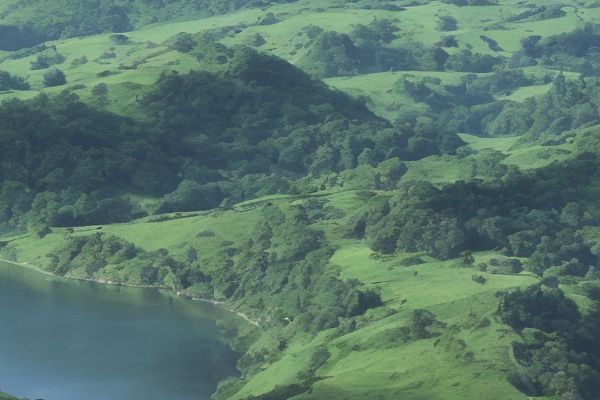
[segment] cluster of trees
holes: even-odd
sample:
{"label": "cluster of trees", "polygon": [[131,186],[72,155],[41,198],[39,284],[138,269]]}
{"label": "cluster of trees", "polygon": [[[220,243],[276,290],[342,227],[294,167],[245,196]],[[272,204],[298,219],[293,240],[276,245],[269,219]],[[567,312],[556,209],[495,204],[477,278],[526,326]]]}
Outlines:
{"label": "cluster of trees", "polygon": [[537,284],[526,289],[500,294],[501,299],[497,313],[503,321],[522,334],[523,341],[514,344],[514,353],[517,359],[525,368],[524,372],[513,374],[510,379],[515,386],[529,396],[555,396],[567,400],[583,399],[588,400],[597,399],[600,395],[600,347],[596,339],[600,333],[600,312],[596,301],[590,312],[584,315],[580,313],[576,304],[564,295],[555,282],[548,281],[547,284]]}
{"label": "cluster of trees", "polygon": [[306,71],[321,78],[352,75],[393,70],[427,70],[440,71],[447,70],[480,73],[491,72],[505,61],[502,57],[474,53],[467,48],[449,55],[441,46],[444,42],[432,47],[428,47],[418,43],[404,40],[396,21],[385,19],[376,19],[367,25],[357,24],[350,34],[346,34],[329,31],[322,32],[307,44],[310,48],[299,60],[297,65]]}
{"label": "cluster of trees", "polygon": [[[598,88],[600,84],[600,79],[596,77],[573,79],[567,79],[560,73],[554,77],[546,76],[535,79],[526,75],[520,70],[506,70],[483,76],[468,75],[463,77],[460,84],[445,85],[437,78],[402,78],[395,85],[393,90],[399,93],[408,94],[417,102],[427,105],[428,109],[425,113],[408,110],[394,122],[396,126],[409,123],[416,127],[417,120],[426,121],[438,132],[468,132],[476,135],[493,136],[511,136],[527,134],[529,140],[547,141],[566,131],[600,123]],[[496,100],[493,95],[506,95],[519,87],[553,82],[552,88],[546,94],[519,102]]]}
{"label": "cluster of trees", "polygon": [[[237,200],[257,193],[232,193],[233,189],[213,182],[223,181],[223,175],[261,175],[269,178],[269,184],[259,186],[271,186],[278,190],[286,190],[286,179],[312,174],[313,176],[355,168],[368,149],[370,163],[376,164],[390,158],[414,159],[444,151],[435,144],[435,136],[418,135],[409,127],[396,128],[370,114],[363,104],[329,88],[283,61],[246,48],[231,50],[218,45],[200,43],[199,48],[212,50],[215,57],[210,57],[224,69],[222,75],[200,72],[187,75],[166,75],[157,83],[157,90],[145,96],[142,102],[161,131],[162,147],[177,154],[191,157],[184,176],[187,181],[166,201],[165,210],[174,210],[179,204],[201,197],[218,200],[222,192]],[[203,57],[208,57],[211,51],[202,51]],[[191,53],[199,52],[195,47]],[[455,148],[460,142],[455,140]]]}
{"label": "cluster of trees", "polygon": [[538,82],[524,74],[522,70],[509,70],[505,71],[499,71],[492,74],[480,76],[473,74],[465,75],[459,84],[445,86],[439,78],[427,78],[403,77],[395,83],[394,90],[410,95],[416,102],[425,103],[436,113],[445,112],[457,107],[469,107],[494,102],[494,95],[508,94],[519,87],[531,85]]}
{"label": "cluster of trees", "polygon": [[539,62],[552,67],[578,72],[588,76],[594,75],[597,76],[600,72],[600,50],[597,45],[600,35],[600,26],[595,24],[588,24],[584,27],[574,31],[552,36],[542,39],[541,36],[532,36],[525,38],[522,42],[522,50],[514,55],[513,58],[518,59],[520,63],[524,63],[534,64]]}
{"label": "cluster of trees", "polygon": [[[507,275],[520,273],[524,268],[522,262],[517,258],[511,258],[508,257],[504,258],[496,258],[490,259],[488,263],[482,263],[478,265],[479,271],[487,272],[493,274],[503,274]],[[470,264],[467,261],[466,264]]]}
{"label": "cluster of trees", "polygon": [[135,258],[141,250],[121,239],[111,236],[98,233],[94,235],[70,238],[62,248],[56,250],[48,255],[51,260],[49,266],[49,270],[55,274],[63,276],[73,270],[80,268],[84,268],[88,277],[92,277],[99,270],[110,264],[122,264]]}
{"label": "cluster of trees", "polygon": [[65,57],[57,51],[55,47],[52,47],[38,53],[35,60],[31,62],[31,69],[36,70],[47,69],[54,65],[61,64],[65,61]]}
{"label": "cluster of trees", "polygon": [[[306,45],[309,49],[296,64],[306,71],[321,78],[352,75],[393,70],[399,71],[408,70],[482,72],[492,72],[504,63],[503,57],[474,53],[469,48],[449,54],[440,46],[452,46],[448,43],[442,42],[430,47],[409,40],[403,35],[398,20],[382,19],[375,19],[367,25],[361,24],[355,25],[352,31],[348,34],[320,30]],[[442,31],[455,29],[456,21],[446,15],[440,21]],[[485,37],[491,47],[497,48],[497,43]]]}
{"label": "cluster of trees", "polygon": [[374,250],[387,253],[398,250],[411,252],[422,251],[443,259],[455,257],[465,250],[503,250],[507,255],[530,258],[525,268],[537,274],[547,276],[585,276],[591,268],[598,265],[598,249],[590,247],[576,232],[583,227],[597,224],[600,220],[597,208],[595,183],[598,178],[598,161],[594,155],[587,153],[574,160],[564,163],[554,163],[546,168],[527,173],[512,172],[502,179],[487,183],[479,181],[450,184],[440,189],[423,182],[405,183],[394,196],[375,196],[363,209],[357,212],[348,227],[349,235],[365,237]]}
{"label": "cluster of trees", "polygon": [[511,16],[507,18],[507,22],[515,22],[536,21],[548,19],[559,18],[567,14],[565,12],[562,8],[565,6],[562,4],[558,4],[544,5],[538,6],[531,4],[527,10],[515,15]]}
{"label": "cluster of trees", "polygon": [[98,233],[82,236],[71,235],[67,237],[63,246],[52,251],[48,256],[50,260],[48,270],[57,275],[64,276],[70,274],[91,279],[110,279],[117,283],[167,287],[173,290],[179,290],[188,287],[197,282],[204,282],[209,279],[188,262],[179,261],[170,256],[166,250],[162,249],[151,252],[145,251],[124,240],[112,235],[99,232]]}
{"label": "cluster of trees", "polygon": [[26,90],[30,89],[30,85],[28,84],[26,80],[21,77],[12,75],[5,71],[0,70],[0,91],[19,90]]}
{"label": "cluster of trees", "polygon": [[262,316],[265,326],[284,326],[293,323],[300,331],[315,333],[321,330],[338,326],[340,318],[362,315],[367,309],[382,305],[378,294],[355,280],[345,281],[335,277],[329,272],[328,263],[333,251],[324,238],[323,232],[310,228],[311,220],[305,206],[296,206],[283,210],[273,205],[266,205],[248,241],[235,248],[234,252],[226,248],[212,259],[202,261],[200,268],[210,277],[217,298],[226,298],[250,309]]}
{"label": "cluster of trees", "polygon": [[[261,371],[264,366],[278,360],[282,352],[297,334],[312,336],[323,330],[336,327],[353,330],[356,325],[352,320],[362,315],[369,309],[381,306],[382,302],[378,293],[355,280],[343,280],[337,277],[328,263],[333,251],[325,239],[323,232],[313,228],[309,210],[303,206],[289,206],[283,207],[267,204],[262,207],[262,213],[248,239],[225,247],[217,255],[200,260],[198,266],[206,276],[210,277],[209,284],[217,299],[227,300],[248,311],[275,340],[255,344],[239,359],[238,366],[245,376],[251,376]],[[300,382],[311,383],[317,368],[325,362],[329,355],[321,350],[316,350],[305,370],[299,378]],[[189,289],[195,290],[199,284]]]}
{"label": "cluster of trees", "polygon": [[43,82],[46,87],[52,87],[65,85],[67,83],[65,74],[61,70],[56,68],[52,68],[45,72],[43,76]]}
{"label": "cluster of trees", "polygon": [[478,73],[486,73],[493,72],[497,67],[502,65],[504,61],[503,57],[474,53],[469,49],[464,49],[448,56],[444,62],[443,69],[454,71]]}
{"label": "cluster of trees", "polygon": [[495,0],[442,0],[442,2],[459,6],[488,6],[497,5],[499,1]]}
{"label": "cluster of trees", "polygon": [[408,321],[408,325],[404,326],[399,329],[398,335],[402,341],[406,342],[412,340],[419,340],[432,338],[440,335],[440,331],[446,328],[447,324],[437,320],[436,315],[427,310],[421,309],[417,309],[410,312]]}
{"label": "cluster of trees", "polygon": [[600,79],[596,77],[584,78],[573,80],[568,80],[560,73],[554,80],[552,88],[547,94],[540,97],[528,99],[525,103],[506,103],[495,117],[489,121],[484,129],[492,136],[520,133],[529,133],[535,137],[543,137],[547,139],[569,130],[598,124],[600,120],[600,114],[598,110],[600,103],[599,89]]}
{"label": "cluster of trees", "polygon": [[[425,113],[419,108],[402,105],[402,113],[394,125],[411,124],[413,128],[430,126],[434,131],[467,132],[478,135],[495,136],[515,135],[529,133],[534,139],[542,135],[546,140],[564,131],[597,124],[600,120],[598,112],[598,78],[590,75],[598,75],[590,69],[595,64],[593,56],[598,27],[590,25],[573,32],[547,38],[531,37],[523,41],[524,50],[515,54],[508,65],[504,65],[503,60],[488,56],[464,57],[470,50],[454,53],[446,60],[444,68],[465,71],[484,72],[495,71],[488,75],[466,75],[459,84],[444,84],[436,78],[402,78],[395,84],[393,91],[411,96],[415,101],[427,105],[428,109]],[[524,73],[519,67],[530,65],[537,59],[544,60],[546,64],[583,73],[579,79],[566,79],[562,73],[535,77]],[[507,95],[519,87],[552,83],[552,88],[547,94],[530,98],[523,102],[496,100],[494,96]],[[587,72],[577,66],[584,62],[589,64]],[[417,124],[417,118],[422,122]]]}
{"label": "cluster of trees", "polygon": [[13,51],[25,48],[31,47],[45,40],[45,36],[33,28],[30,23],[22,26],[5,24],[0,24],[0,50],[9,51]]}

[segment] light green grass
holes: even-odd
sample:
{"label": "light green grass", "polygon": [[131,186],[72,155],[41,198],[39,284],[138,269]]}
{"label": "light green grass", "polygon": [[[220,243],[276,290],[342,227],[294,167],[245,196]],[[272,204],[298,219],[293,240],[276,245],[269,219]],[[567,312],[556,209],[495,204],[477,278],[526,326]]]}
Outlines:
{"label": "light green grass", "polygon": [[466,142],[471,149],[478,151],[490,149],[502,152],[507,156],[501,163],[515,166],[522,170],[536,169],[544,167],[556,161],[564,161],[571,158],[575,153],[575,149],[573,143],[566,143],[558,145],[546,146],[528,143],[526,144],[520,143],[520,137],[503,137],[491,138],[479,137],[467,134],[460,134],[461,139]]}
{"label": "light green grass", "polygon": [[550,146],[545,146],[535,145],[528,147],[521,148],[511,151],[510,155],[502,162],[508,165],[514,165],[523,170],[528,169],[537,169],[547,166],[556,161],[564,161],[571,158],[573,155],[573,146],[569,144],[562,144],[564,145]]}
{"label": "light green grass", "polygon": [[[340,267],[342,277],[349,279],[354,278],[371,285],[380,287],[382,291],[382,297],[385,303],[393,305],[404,304],[411,308],[425,308],[462,299],[482,293],[535,283],[536,279],[525,275],[495,275],[484,273],[463,267],[458,261],[439,262],[434,260],[418,265],[407,267],[399,265],[399,261],[411,255],[402,254],[382,260],[375,259],[373,253],[364,243],[356,241],[349,241],[332,256],[332,263]],[[483,285],[475,282],[470,278],[475,274],[485,276],[487,282]]]}
{"label": "light green grass", "polygon": [[552,84],[547,84],[545,85],[540,85],[528,86],[519,88],[508,95],[504,96],[496,96],[496,100],[508,100],[518,102],[522,102],[530,98],[540,96],[545,94],[549,92],[552,87]]}
{"label": "light green grass", "polygon": [[[413,342],[388,348],[371,348],[380,333],[398,328],[404,322],[394,315],[370,326],[335,340],[328,346],[334,357],[321,371],[326,379],[316,384],[311,394],[300,395],[297,399],[358,399],[362,398],[391,399],[526,399],[524,395],[511,386],[497,369],[485,368],[491,364],[507,369],[515,367],[507,350],[515,336],[505,333],[502,326],[494,323],[489,327],[476,331],[463,330],[456,335]],[[491,297],[480,296],[461,303],[454,303],[453,307],[461,307],[467,314],[475,309],[488,313],[492,310]],[[462,351],[455,348],[455,340],[463,340],[466,346]],[[467,353],[473,354],[473,360],[467,358]]]}
{"label": "light green grass", "polygon": [[418,180],[424,180],[434,184],[449,183],[455,182],[461,180],[470,180],[471,161],[467,159],[458,160],[456,157],[444,155],[445,156],[430,156],[417,161],[406,162],[408,170],[402,178],[403,181]]}
{"label": "light green grass", "polygon": [[[340,267],[342,277],[359,279],[364,282],[379,282],[385,303],[399,309],[399,313],[372,323],[356,331],[333,340],[328,347],[333,356],[319,372],[327,378],[317,383],[310,394],[301,395],[296,399],[357,399],[361,398],[394,399],[521,399],[528,398],[508,383],[505,371],[519,369],[511,355],[511,344],[518,337],[505,326],[494,321],[493,316],[497,306],[496,291],[526,286],[536,282],[535,278],[525,275],[504,276],[484,274],[488,282],[482,285],[472,281],[473,269],[457,267],[457,260],[443,263],[435,261],[412,267],[399,267],[396,262],[407,255],[399,255],[382,260],[375,259],[365,244],[357,241],[346,241],[333,257],[331,262]],[[438,319],[456,327],[452,333],[444,333],[441,337],[382,347],[382,337],[392,334],[407,322],[408,311],[423,307],[435,313]],[[490,326],[478,329],[465,327],[467,320],[474,317],[489,319]]]}
{"label": "light green grass", "polygon": [[519,140],[519,137],[505,137],[491,138],[479,137],[474,135],[466,134],[459,134],[459,137],[468,144],[471,149],[478,151],[485,149],[491,149],[503,152],[504,153],[508,153],[510,148]]}
{"label": "light green grass", "polygon": [[467,75],[466,73],[456,72],[422,71],[392,71],[345,77],[338,77],[323,79],[329,86],[349,94],[356,97],[361,97],[365,98],[371,111],[378,115],[393,122],[398,117],[401,107],[407,107],[416,108],[426,112],[428,107],[424,104],[415,104],[414,100],[407,94],[399,92],[395,86],[396,82],[403,78],[413,81],[428,77],[440,79],[442,83],[452,85],[459,84],[462,78]]}
{"label": "light green grass", "polygon": [[[495,54],[479,36],[485,35],[497,41],[506,51],[497,54],[507,56],[519,49],[521,40],[534,32],[543,36],[570,31],[588,22],[600,21],[600,13],[595,9],[583,9],[573,1],[565,2],[567,15],[561,18],[541,21],[501,24],[507,17],[524,11],[528,8],[519,2],[503,1],[497,6],[474,6],[462,7],[436,2],[406,7],[405,11],[370,10],[348,7],[329,7],[329,4],[313,0],[303,0],[297,2],[252,9],[245,9],[234,13],[188,21],[154,24],[126,34],[133,42],[129,44],[117,46],[112,43],[109,34],[59,40],[52,43],[66,58],[65,63],[58,66],[66,73],[68,85],[55,88],[43,88],[42,79],[44,71],[30,71],[30,63],[36,56],[0,62],[0,69],[27,78],[33,87],[33,91],[0,93],[0,100],[15,97],[27,99],[40,92],[53,93],[78,85],[86,86],[75,92],[85,100],[89,99],[91,89],[97,84],[103,82],[109,85],[110,111],[126,115],[135,114],[137,110],[136,95],[143,92],[143,86],[154,84],[163,70],[174,70],[184,73],[194,69],[205,69],[192,57],[174,52],[167,52],[162,43],[179,32],[196,33],[216,29],[231,30],[220,40],[227,45],[246,44],[259,33],[267,42],[258,49],[295,63],[308,48],[306,35],[300,35],[303,27],[310,25],[345,33],[351,32],[356,24],[367,24],[374,19],[392,19],[400,29],[398,40],[391,46],[402,46],[406,40],[415,41],[431,47],[444,35],[455,35],[461,48],[470,47],[474,53]],[[405,71],[401,72],[386,72],[346,78],[332,78],[325,81],[331,86],[353,95],[366,97],[371,109],[379,115],[393,121],[405,106],[424,110],[424,106],[415,104],[411,97],[389,91],[398,78],[407,76],[440,78],[444,84],[455,84],[466,74],[434,71]],[[546,85],[519,88],[504,99],[518,101],[544,93],[547,89]],[[453,32],[440,32],[437,26],[438,16],[447,15],[457,18],[459,29]],[[281,21],[271,25],[260,25],[259,21],[268,13],[272,13]],[[98,64],[95,60],[113,47],[117,58],[102,60],[107,64]],[[89,63],[71,68],[71,61],[83,55],[87,56]],[[136,70],[120,70],[119,64],[130,65],[135,62],[141,63]],[[103,77],[97,75],[104,71],[111,71],[114,75]],[[543,74],[546,70],[539,67],[531,69]]]}

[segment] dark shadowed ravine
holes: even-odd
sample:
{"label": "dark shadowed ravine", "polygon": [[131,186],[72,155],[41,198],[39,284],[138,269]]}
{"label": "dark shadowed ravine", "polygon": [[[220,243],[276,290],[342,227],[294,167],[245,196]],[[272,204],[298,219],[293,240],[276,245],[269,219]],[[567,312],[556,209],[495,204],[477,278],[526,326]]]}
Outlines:
{"label": "dark shadowed ravine", "polygon": [[235,356],[220,340],[215,320],[223,312],[208,304],[193,303],[150,289],[114,287],[88,282],[70,281],[43,275],[18,266],[0,263],[0,390],[21,397],[50,400],[100,399],[129,400],[146,399],[199,400],[208,399],[220,380],[235,374]]}

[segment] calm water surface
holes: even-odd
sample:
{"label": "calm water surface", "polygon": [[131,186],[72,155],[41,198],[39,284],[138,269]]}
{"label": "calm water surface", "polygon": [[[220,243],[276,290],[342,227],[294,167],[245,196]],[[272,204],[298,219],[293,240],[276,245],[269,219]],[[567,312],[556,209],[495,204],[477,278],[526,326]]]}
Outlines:
{"label": "calm water surface", "polygon": [[33,399],[58,400],[139,400],[204,400],[209,398],[219,380],[236,374],[235,357],[220,341],[214,319],[223,316],[221,311],[207,304],[201,304],[171,297],[155,289],[120,288],[85,282],[74,282],[45,276],[23,268],[0,262],[0,390],[16,395]]}

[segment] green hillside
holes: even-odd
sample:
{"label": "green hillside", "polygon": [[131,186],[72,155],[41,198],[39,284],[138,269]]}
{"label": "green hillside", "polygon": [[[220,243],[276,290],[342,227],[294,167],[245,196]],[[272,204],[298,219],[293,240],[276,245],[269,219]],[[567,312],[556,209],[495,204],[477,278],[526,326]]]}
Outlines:
{"label": "green hillside", "polygon": [[[499,275],[483,272],[485,285],[473,281],[474,270],[459,259],[442,262],[425,256],[419,265],[411,265],[416,254],[402,253],[378,258],[361,240],[346,238],[342,228],[353,210],[366,203],[369,193],[351,191],[297,199],[285,197],[272,198],[259,204],[235,206],[234,210],[166,217],[161,223],[150,219],[127,224],[104,226],[99,237],[94,227],[81,227],[70,233],[58,228],[41,240],[26,238],[14,241],[4,252],[19,260],[62,274],[67,269],[66,276],[121,282],[149,284],[147,269],[140,267],[148,251],[156,258],[167,251],[172,263],[181,262],[181,271],[175,270],[177,277],[167,276],[160,282],[193,297],[213,297],[246,314],[260,325],[261,337],[245,351],[240,363],[247,378],[241,382],[228,382],[216,398],[239,398],[278,393],[300,393],[312,384],[311,373],[318,377],[310,393],[296,398],[342,398],[366,395],[374,390],[384,398],[417,398],[424,394],[457,399],[475,393],[488,397],[501,392],[508,398],[525,398],[509,384],[503,370],[512,367],[507,350],[516,338],[506,326],[495,321],[496,291],[534,283],[538,279],[529,275]],[[326,235],[318,244],[293,243],[297,240],[307,241],[309,236],[298,222],[274,228],[269,251],[278,255],[261,273],[253,263],[255,255],[249,254],[248,239],[262,237],[257,231],[264,224],[271,225],[276,213],[295,215],[302,209],[306,210],[305,222],[311,230]],[[362,316],[342,317],[348,311],[322,308],[334,302],[321,294],[313,295],[306,290],[315,285],[318,294],[319,279],[330,279],[326,291],[332,291],[336,285],[361,283],[357,288],[366,300],[357,302],[357,307],[368,307],[366,294],[375,289],[386,306],[373,309]],[[92,238],[99,243],[113,243],[113,237],[135,246],[137,255],[132,261],[114,263],[122,251],[107,259],[108,264],[90,275],[90,256],[104,251],[85,243],[80,254],[63,265],[63,257],[79,240]],[[402,328],[411,324],[409,318],[415,310],[428,310],[442,323],[434,332],[404,338]],[[479,363],[491,363],[499,367],[482,380],[473,380],[472,375],[477,373]],[[310,265],[298,264],[290,270],[283,269],[298,253],[313,249],[306,258]],[[223,279],[222,262],[233,264],[230,272],[244,281],[237,287],[230,287],[235,278]],[[431,361],[440,366],[439,376],[430,381],[425,365]],[[317,308],[296,305],[292,300],[298,296],[311,298]],[[495,258],[494,252],[475,253],[478,262]],[[311,281],[308,287],[289,285],[301,276]],[[424,364],[396,362],[416,356]],[[276,235],[281,228],[287,232],[285,242]],[[435,361],[418,356],[426,350]],[[272,295],[272,285],[286,296]],[[157,276],[162,276],[165,267],[160,266]],[[340,326],[332,326],[340,314]],[[196,257],[191,271],[186,266]],[[277,350],[284,339],[286,348]],[[488,341],[495,343],[495,348],[487,347]]]}
{"label": "green hillside", "polygon": [[113,0],[92,2],[31,0],[3,2],[0,13],[0,257],[56,275],[115,284],[158,286],[186,297],[216,301],[243,317],[238,324],[219,322],[224,336],[239,355],[240,377],[222,381],[214,400],[403,399],[517,399],[590,400],[600,398],[600,312],[600,218],[598,201],[600,176],[600,2],[528,0],[188,1]]}
{"label": "green hillside", "polygon": [[106,32],[125,32],[154,23],[182,19],[180,20],[223,14],[243,8],[263,6],[284,1],[261,1],[205,0],[201,1],[179,0],[142,0],[72,1],[64,0],[58,1],[38,0],[23,2],[8,0],[0,6],[0,17],[2,37],[0,41],[0,50],[16,50],[38,44],[45,41],[68,37],[86,36]]}

